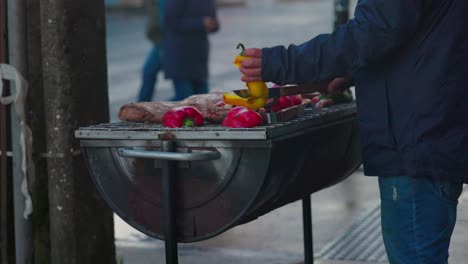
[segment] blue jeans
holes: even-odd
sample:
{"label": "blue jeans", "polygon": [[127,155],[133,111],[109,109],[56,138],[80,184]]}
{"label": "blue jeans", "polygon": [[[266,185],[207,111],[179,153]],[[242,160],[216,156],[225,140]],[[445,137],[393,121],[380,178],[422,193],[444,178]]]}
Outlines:
{"label": "blue jeans", "polygon": [[197,94],[203,94],[208,93],[209,88],[208,87],[208,82],[205,80],[188,80],[174,79],[175,96],[170,100],[175,101],[179,101],[184,99],[192,95]]}
{"label": "blue jeans", "polygon": [[157,80],[157,74],[162,68],[163,63],[161,55],[162,51],[160,47],[154,44],[152,48],[148,54],[143,67],[142,74],[142,84],[139,93],[138,97],[138,101],[141,102],[152,101],[153,95],[155,88]]}
{"label": "blue jeans", "polygon": [[458,183],[432,180],[421,178],[399,177],[379,177],[379,182],[381,202],[382,235],[390,264],[439,264],[448,263],[448,252],[450,241],[456,221],[458,199],[462,191],[463,183]]}

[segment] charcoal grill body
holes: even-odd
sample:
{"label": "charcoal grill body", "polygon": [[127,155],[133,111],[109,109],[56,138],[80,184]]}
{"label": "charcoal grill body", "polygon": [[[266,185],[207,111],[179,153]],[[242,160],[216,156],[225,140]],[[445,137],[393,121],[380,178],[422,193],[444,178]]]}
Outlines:
{"label": "charcoal grill body", "polygon": [[130,225],[149,236],[164,240],[162,184],[162,160],[147,158],[129,158],[124,151],[134,151],[148,153],[161,151],[162,139],[169,133],[174,136],[177,153],[217,153],[220,157],[210,160],[177,162],[177,177],[175,187],[177,242],[192,242],[207,239],[223,232],[237,225],[251,221],[285,204],[307,197],[312,193],[339,182],[351,174],[361,163],[360,147],[358,138],[355,104],[335,106],[323,111],[308,109],[303,116],[289,122],[251,129],[228,129],[218,126],[208,126],[192,129],[167,129],[157,125],[128,123],[106,124],[79,129],[75,135],[81,139],[81,145],[94,181],[101,194],[113,210]]}

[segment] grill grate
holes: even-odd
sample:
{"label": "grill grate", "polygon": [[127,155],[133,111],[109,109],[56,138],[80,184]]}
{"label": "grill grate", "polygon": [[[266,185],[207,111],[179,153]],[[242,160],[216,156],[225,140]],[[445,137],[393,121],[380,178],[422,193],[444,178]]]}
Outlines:
{"label": "grill grate", "polygon": [[347,104],[337,105],[326,109],[318,110],[312,108],[308,108],[297,117],[287,122],[268,124],[267,125],[253,128],[230,128],[224,127],[218,124],[212,124],[191,128],[169,128],[165,127],[160,124],[130,122],[110,123],[95,125],[79,129],[75,134],[76,138],[101,139],[158,139],[158,136],[164,132],[169,131],[178,139],[203,140],[211,139],[220,140],[249,140],[273,138],[288,135],[292,133],[301,133],[302,130],[327,124],[347,118],[355,116],[356,112],[356,107],[354,102]]}

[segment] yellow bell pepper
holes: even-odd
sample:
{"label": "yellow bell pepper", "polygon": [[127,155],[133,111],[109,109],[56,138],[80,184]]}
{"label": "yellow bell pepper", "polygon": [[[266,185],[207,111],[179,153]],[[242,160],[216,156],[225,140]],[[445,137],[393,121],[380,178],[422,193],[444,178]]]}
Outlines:
{"label": "yellow bell pepper", "polygon": [[[250,92],[251,97],[258,98],[268,98],[268,88],[264,82],[247,82],[246,85],[248,88]],[[239,43],[236,48],[238,49],[241,48],[242,50],[235,58],[233,62],[236,66],[238,69],[241,65],[241,62],[249,58],[249,57],[243,55],[245,48],[245,46],[241,43]]]}
{"label": "yellow bell pepper", "polygon": [[265,82],[247,82],[247,84],[246,84],[250,92],[250,96],[256,98],[268,98],[268,88]]}
{"label": "yellow bell pepper", "polygon": [[242,48],[242,50],[235,58],[233,62],[234,66],[235,64],[237,68],[240,68],[241,64],[242,61],[249,58],[243,55],[245,48],[245,46],[241,43],[239,43],[236,48],[238,48],[236,49]]}
{"label": "yellow bell pepper", "polygon": [[223,94],[223,99],[224,103],[236,106],[242,106],[246,107],[250,109],[256,110],[263,107],[264,106],[266,102],[266,98],[257,98],[251,97],[247,98],[241,97],[233,93],[227,93]]}

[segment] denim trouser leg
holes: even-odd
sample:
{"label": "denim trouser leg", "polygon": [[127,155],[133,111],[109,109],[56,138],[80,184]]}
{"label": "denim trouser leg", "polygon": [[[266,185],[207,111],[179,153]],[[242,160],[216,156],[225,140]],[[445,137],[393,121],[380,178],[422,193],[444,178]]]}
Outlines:
{"label": "denim trouser leg", "polygon": [[184,99],[192,95],[197,94],[203,94],[208,93],[208,82],[205,80],[202,81],[198,80],[188,80],[174,79],[175,96],[170,100],[175,101],[179,101]]}
{"label": "denim trouser leg", "polygon": [[152,99],[156,84],[158,72],[162,69],[162,59],[160,55],[161,51],[159,46],[154,45],[148,54],[145,63],[143,67],[142,76],[142,83],[138,97],[138,101],[151,101]]}
{"label": "denim trouser leg", "polygon": [[193,89],[193,85],[191,80],[188,80],[174,79],[173,82],[174,83],[175,95],[171,100],[172,101],[179,101],[184,99],[194,94]]}
{"label": "denim trouser leg", "polygon": [[430,180],[422,178],[398,177],[379,177],[379,182],[381,201],[382,232],[387,255],[391,264],[441,264],[448,263],[448,250],[456,219],[458,198],[462,191],[463,184],[450,182]]}
{"label": "denim trouser leg", "polygon": [[209,88],[208,86],[208,82],[205,80],[201,80],[199,81],[194,81],[194,94],[204,94],[208,93]]}

